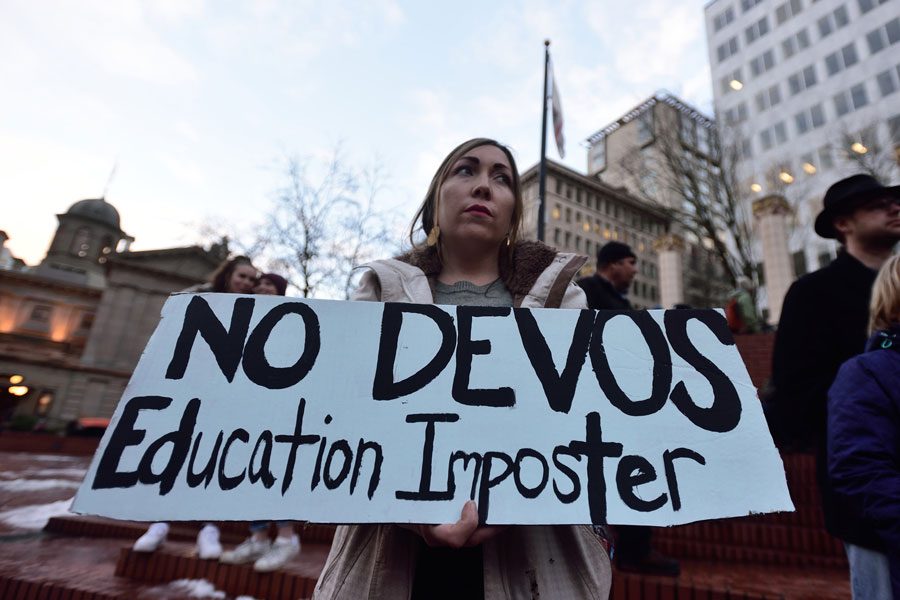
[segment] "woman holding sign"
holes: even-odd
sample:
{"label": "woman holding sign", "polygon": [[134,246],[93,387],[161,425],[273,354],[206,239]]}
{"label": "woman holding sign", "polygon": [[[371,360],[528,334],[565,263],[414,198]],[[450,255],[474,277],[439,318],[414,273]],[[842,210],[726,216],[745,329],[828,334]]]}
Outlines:
{"label": "woman holding sign", "polygon": [[[399,257],[370,263],[352,299],[372,301],[530,308],[587,308],[584,293],[571,282],[587,258],[558,252],[544,244],[519,240],[524,204],[516,164],[509,149],[490,139],[476,138],[459,145],[441,163],[413,220],[410,235],[413,250]],[[360,525],[339,527],[314,595],[318,599],[345,598],[485,598],[528,597],[607,598],[611,577],[606,541],[587,526],[548,526],[502,527],[480,526],[475,502],[468,501],[457,523],[442,525]]]}

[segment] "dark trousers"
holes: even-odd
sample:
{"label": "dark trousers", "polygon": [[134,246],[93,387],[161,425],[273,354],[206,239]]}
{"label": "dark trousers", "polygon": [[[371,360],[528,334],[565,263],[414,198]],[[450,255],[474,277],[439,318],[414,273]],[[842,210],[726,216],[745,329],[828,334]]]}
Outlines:
{"label": "dark trousers", "polygon": [[643,559],[649,555],[651,548],[652,528],[647,526],[615,526],[616,540],[617,541],[615,551],[617,558],[626,561],[634,561]]}

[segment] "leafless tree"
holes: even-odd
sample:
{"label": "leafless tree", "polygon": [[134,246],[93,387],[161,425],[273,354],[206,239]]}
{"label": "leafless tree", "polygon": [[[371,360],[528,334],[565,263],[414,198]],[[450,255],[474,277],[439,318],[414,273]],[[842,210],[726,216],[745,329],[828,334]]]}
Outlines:
{"label": "leafless tree", "polygon": [[839,159],[859,173],[864,173],[872,176],[884,185],[888,185],[900,177],[900,166],[896,149],[892,143],[884,144],[878,135],[878,123],[871,123],[861,129],[853,130],[849,127],[845,126],[838,130],[832,145]]}
{"label": "leafless tree", "polygon": [[304,297],[320,296],[348,298],[352,289],[353,269],[362,263],[390,252],[393,227],[390,211],[380,210],[376,202],[384,180],[383,171],[379,165],[365,170],[355,170],[348,166],[337,149],[317,178],[310,175],[311,161],[291,157],[286,160],[283,185],[278,191],[265,228],[266,245],[263,253],[272,268],[283,273]]}
{"label": "leafless tree", "polygon": [[711,121],[673,111],[659,112],[657,116],[675,115],[655,127],[653,143],[626,151],[620,165],[642,195],[666,211],[678,230],[694,243],[700,244],[721,267],[730,285],[736,287],[739,277],[746,277],[755,283],[759,281],[758,265],[753,248],[752,221],[748,199],[736,171],[743,143],[736,130],[721,130]]}

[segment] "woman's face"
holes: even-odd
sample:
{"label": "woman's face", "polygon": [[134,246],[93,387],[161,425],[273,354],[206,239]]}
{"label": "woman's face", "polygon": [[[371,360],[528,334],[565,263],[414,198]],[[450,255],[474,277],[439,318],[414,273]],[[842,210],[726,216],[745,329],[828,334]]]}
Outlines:
{"label": "woman's face", "polygon": [[455,161],[439,190],[438,219],[442,242],[452,243],[481,241],[500,244],[510,231],[515,202],[513,190],[513,172],[505,153],[495,145],[485,145],[471,149]]}
{"label": "woman's face", "polygon": [[238,264],[232,273],[228,283],[228,292],[233,293],[247,294],[252,292],[256,283],[257,271],[253,266],[246,264]]}
{"label": "woman's face", "polygon": [[253,294],[274,295],[279,295],[278,289],[268,278],[262,277],[257,281],[256,285],[253,289]]}

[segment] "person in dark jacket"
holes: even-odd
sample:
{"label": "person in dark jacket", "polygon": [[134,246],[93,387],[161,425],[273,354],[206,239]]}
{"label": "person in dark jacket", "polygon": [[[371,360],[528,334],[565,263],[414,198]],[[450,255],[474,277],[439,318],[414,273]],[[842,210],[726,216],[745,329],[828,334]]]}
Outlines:
{"label": "person in dark jacket", "polygon": [[822,238],[837,239],[844,245],[836,259],[827,266],[795,281],[788,291],[783,304],[773,352],[772,382],[774,390],[766,410],[774,436],[782,447],[815,452],[818,478],[827,530],[840,539],[861,545],[872,542],[842,519],[843,507],[828,483],[825,457],[827,393],[841,364],[864,350],[867,334],[869,299],[877,271],[887,260],[900,237],[900,187],[884,187],[869,175],[856,175],[835,183],[826,192],[823,209],[815,220],[815,230]]}
{"label": "person in dark jacket", "polygon": [[[597,267],[594,275],[582,278],[575,282],[585,291],[589,308],[597,310],[629,310],[633,308],[627,297],[627,292],[637,272],[636,256],[629,245],[612,240],[597,251]],[[652,548],[652,528],[645,526],[616,526],[616,565],[620,570],[647,574],[677,576],[680,572],[680,565],[677,561],[661,554]]]}
{"label": "person in dark jacket", "polygon": [[833,489],[841,498],[846,508],[843,518],[850,527],[864,533],[867,543],[844,541],[850,565],[851,583],[854,600],[900,598],[900,256],[894,256],[882,268],[873,288],[870,327],[873,332],[865,352],[842,365],[829,392],[828,413],[828,471]]}
{"label": "person in dark jacket", "polygon": [[627,297],[628,290],[637,272],[636,256],[627,244],[614,241],[606,244],[597,251],[597,267],[594,275],[579,279],[575,282],[585,291],[589,307],[593,309],[624,310],[629,310],[633,307]]}

